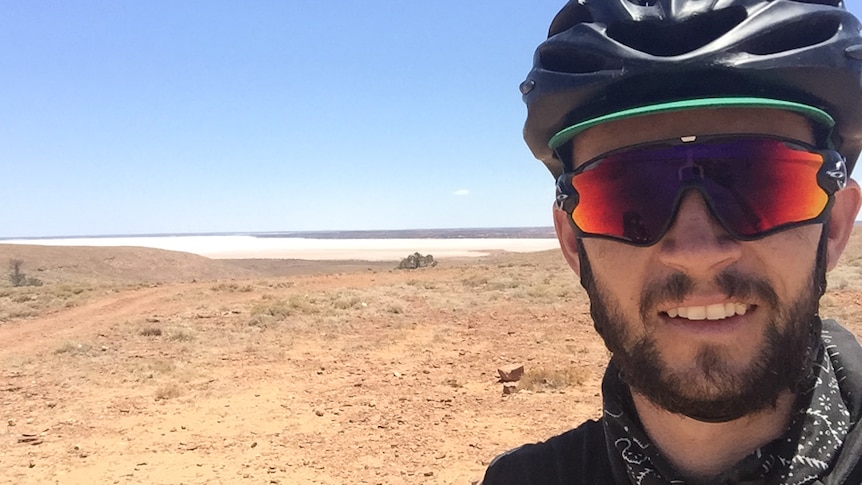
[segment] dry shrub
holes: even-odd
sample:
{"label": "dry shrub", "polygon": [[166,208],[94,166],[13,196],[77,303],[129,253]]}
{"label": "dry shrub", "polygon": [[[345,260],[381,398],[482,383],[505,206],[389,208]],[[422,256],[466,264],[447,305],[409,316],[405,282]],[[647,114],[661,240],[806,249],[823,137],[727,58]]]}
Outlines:
{"label": "dry shrub", "polygon": [[499,291],[500,290],[513,289],[517,288],[522,285],[518,280],[511,278],[502,278],[497,280],[493,281],[488,285],[490,289]]}
{"label": "dry shrub", "polygon": [[219,283],[214,285],[210,287],[210,290],[216,292],[250,292],[254,290],[254,288],[252,285],[248,284],[241,286],[234,282],[229,283]]}
{"label": "dry shrub", "polygon": [[215,292],[232,292],[239,291],[239,285],[236,283],[218,283],[220,284],[213,285],[210,289]]}
{"label": "dry shrub", "polygon": [[351,292],[336,292],[338,293],[308,294],[293,294],[284,299],[277,299],[271,295],[263,295],[260,302],[251,307],[248,325],[263,328],[286,321],[290,316],[292,325],[301,325],[310,321],[308,317],[318,319],[329,316],[342,315],[344,310],[356,310],[367,306],[364,302],[362,297]]}
{"label": "dry shrub", "polygon": [[428,281],[422,281],[414,279],[410,279],[404,283],[409,286],[416,287],[428,290],[434,290],[439,288],[436,282]]}
{"label": "dry shrub", "polygon": [[159,359],[156,360],[150,361],[145,363],[145,369],[151,372],[162,374],[166,374],[175,371],[175,364],[169,360]]}
{"label": "dry shrub", "polygon": [[302,295],[294,294],[289,297],[288,304],[290,308],[298,313],[308,315],[316,314],[320,312],[319,308],[315,304],[316,300],[308,295]]}
{"label": "dry shrub", "polygon": [[398,314],[403,314],[405,310],[403,306],[399,304],[395,303],[392,303],[387,305],[385,309],[387,313]]}
{"label": "dry shrub", "polygon": [[[252,318],[267,321],[272,320],[277,321],[281,321],[292,315],[294,312],[290,304],[283,300],[277,300],[271,303],[265,302],[256,304],[251,310]],[[266,297],[264,300],[268,300]]]}
{"label": "dry shrub", "polygon": [[142,336],[160,336],[162,335],[162,331],[160,328],[156,327],[146,327],[148,328],[141,329],[139,333]]}
{"label": "dry shrub", "polygon": [[75,342],[67,342],[55,350],[55,354],[65,354],[79,356],[85,356],[90,355],[93,350],[93,346],[89,344],[85,343]]}
{"label": "dry shrub", "polygon": [[320,309],[316,304],[318,300],[308,295],[292,294],[286,300],[282,299],[276,299],[271,295],[265,295],[261,298],[263,301],[255,305],[251,311],[251,315],[268,315],[278,320],[283,320],[289,316],[298,315],[312,315],[320,313]]}
{"label": "dry shrub", "polygon": [[583,385],[587,375],[586,371],[580,367],[571,366],[560,369],[547,369],[543,368],[527,369],[519,382],[518,389],[540,392],[546,390],[555,390],[564,389],[568,387],[575,387]]}
{"label": "dry shrub", "polygon": [[333,297],[332,304],[336,309],[345,310],[361,307],[362,300],[359,296],[353,295],[337,295]]}
{"label": "dry shrub", "polygon": [[167,400],[179,397],[182,393],[181,388],[175,383],[171,383],[160,386],[155,393],[155,400]]}
{"label": "dry shrub", "polygon": [[252,327],[266,328],[275,323],[276,323],[276,319],[270,315],[264,314],[256,314],[251,317],[248,322],[248,325]]}
{"label": "dry shrub", "polygon": [[177,328],[169,331],[169,339],[173,341],[184,342],[188,342],[194,340],[195,336],[191,329],[187,328]]}
{"label": "dry shrub", "polygon": [[479,275],[472,275],[463,279],[462,282],[465,286],[472,288],[477,288],[475,287],[483,286],[488,284],[489,280],[487,276]]}

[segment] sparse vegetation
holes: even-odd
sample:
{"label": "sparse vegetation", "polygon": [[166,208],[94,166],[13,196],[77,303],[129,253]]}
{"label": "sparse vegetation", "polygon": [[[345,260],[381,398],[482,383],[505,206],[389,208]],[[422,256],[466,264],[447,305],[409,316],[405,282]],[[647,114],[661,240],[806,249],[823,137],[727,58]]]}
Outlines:
{"label": "sparse vegetation", "polygon": [[55,354],[62,354],[78,356],[85,356],[93,354],[94,349],[92,345],[86,343],[76,342],[67,342],[55,350]]}
{"label": "sparse vegetation", "polygon": [[231,283],[219,283],[210,287],[211,290],[215,292],[245,292],[245,293],[254,291],[254,287],[250,284],[245,284],[241,285],[232,281]]}
{"label": "sparse vegetation", "polygon": [[175,383],[170,383],[158,387],[155,392],[155,400],[159,401],[162,400],[167,400],[176,398],[182,395],[182,391],[179,385]]}
{"label": "sparse vegetation", "polygon": [[175,328],[170,331],[168,335],[168,339],[172,341],[181,342],[189,342],[194,340],[195,336],[193,332],[190,328]]}
{"label": "sparse vegetation", "polygon": [[435,267],[438,263],[431,254],[426,255],[424,256],[418,252],[416,252],[399,261],[400,262],[396,269],[415,269],[429,267]]}
{"label": "sparse vegetation", "polygon": [[353,295],[338,295],[333,299],[333,304],[334,308],[344,310],[361,307],[363,302],[359,296]]}
{"label": "sparse vegetation", "polygon": [[[435,472],[427,481],[452,483],[481,474],[484,462],[500,450],[543,438],[601,412],[597,391],[608,353],[593,330],[585,293],[558,253],[503,255],[442,265],[430,271],[395,271],[389,262],[377,273],[359,267],[348,272],[297,276],[290,280],[262,277],[205,279],[160,285],[118,282],[100,278],[66,279],[54,269],[44,272],[22,266],[46,281],[44,287],[0,285],[0,335],[5,343],[0,358],[5,369],[6,389],[0,389],[8,418],[19,422],[9,433],[23,433],[25,420],[34,416],[33,426],[45,424],[52,448],[41,447],[37,468],[17,467],[19,482],[47,483],[61,476],[68,451],[81,443],[100,443],[99,453],[125,473],[146,457],[148,471],[162,466],[172,482],[216,482],[226,476],[262,477],[286,483],[377,483],[397,466]],[[862,286],[862,257],[852,257],[829,275],[831,285],[820,311],[861,329],[858,303]],[[503,399],[495,369],[511,362],[524,362],[526,371],[517,386],[527,391]],[[270,468],[265,456],[244,453],[256,441],[256,451],[273,452],[321,467]],[[34,451],[32,447],[10,446],[7,461],[27,463]],[[417,432],[449,457],[427,453],[427,447],[414,447]],[[111,483],[125,477],[95,470],[91,481]],[[395,463],[363,461],[367,456],[390,456],[394,449],[400,454]],[[204,453],[168,453],[202,445]],[[173,271],[173,264],[147,269],[153,273]],[[451,462],[451,475],[438,465]],[[297,477],[298,470],[321,474]],[[566,410],[539,414],[536,409]]]}
{"label": "sparse vegetation", "polygon": [[386,306],[386,311],[389,313],[396,314],[400,314],[404,313],[404,308],[402,305],[395,303],[391,303]]}
{"label": "sparse vegetation", "polygon": [[24,261],[20,259],[9,259],[9,279],[12,287],[31,286],[42,286],[42,281],[36,278],[30,277],[24,273],[23,268]]}
{"label": "sparse vegetation", "polygon": [[519,389],[541,392],[545,390],[558,390],[573,387],[582,386],[587,375],[583,368],[575,366],[569,366],[564,368],[554,369],[539,368],[526,370],[518,385]]}
{"label": "sparse vegetation", "polygon": [[148,336],[146,337],[155,336],[161,336],[162,332],[161,328],[155,327],[148,327],[141,329],[142,330],[138,333],[142,336]]}
{"label": "sparse vegetation", "polygon": [[463,285],[469,288],[475,288],[483,286],[488,284],[489,280],[488,276],[482,275],[471,275],[461,280]]}

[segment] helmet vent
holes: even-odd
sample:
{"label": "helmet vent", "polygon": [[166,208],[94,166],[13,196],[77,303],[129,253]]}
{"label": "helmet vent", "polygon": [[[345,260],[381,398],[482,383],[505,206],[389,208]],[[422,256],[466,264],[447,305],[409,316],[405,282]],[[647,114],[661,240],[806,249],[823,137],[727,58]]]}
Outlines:
{"label": "helmet vent", "polygon": [[593,18],[589,8],[577,2],[569,2],[557,15],[553,20],[549,29],[548,37],[551,37],[559,33],[570,29],[576,25],[582,23],[593,23]]}
{"label": "helmet vent", "polygon": [[609,37],[627,46],[655,56],[674,56],[684,54],[700,48],[717,39],[747,18],[747,11],[742,5],[735,6],[694,15],[681,22],[657,21],[624,21],[609,25],[606,32]]}
{"label": "helmet vent", "polygon": [[577,74],[591,73],[611,69],[622,69],[621,61],[617,59],[610,59],[581,49],[573,48],[548,46],[540,51],[539,55],[541,64],[543,68],[550,71]]}
{"label": "helmet vent", "polygon": [[777,28],[755,38],[742,45],[741,49],[746,52],[757,55],[770,55],[815,45],[827,41],[838,33],[841,23],[840,17],[836,15],[814,17],[808,16],[793,22],[786,23]]}

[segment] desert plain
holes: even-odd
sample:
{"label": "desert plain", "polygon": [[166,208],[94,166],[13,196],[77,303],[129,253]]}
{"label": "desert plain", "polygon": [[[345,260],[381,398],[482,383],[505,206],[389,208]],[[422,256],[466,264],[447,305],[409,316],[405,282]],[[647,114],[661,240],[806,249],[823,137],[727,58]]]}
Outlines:
{"label": "desert plain", "polygon": [[[485,257],[441,259],[436,267],[396,271],[394,261],[217,260],[186,253],[142,248],[51,247],[0,244],[0,269],[15,260],[25,285],[15,287],[4,273],[0,285],[0,484],[475,484],[494,455],[523,443],[543,440],[600,414],[599,382],[609,355],[592,329],[587,298],[558,250],[528,253],[495,252]],[[837,269],[831,272],[820,314],[840,320],[859,336],[862,326],[862,233],[857,229]],[[515,363],[526,367],[516,392],[504,395],[497,369]]]}

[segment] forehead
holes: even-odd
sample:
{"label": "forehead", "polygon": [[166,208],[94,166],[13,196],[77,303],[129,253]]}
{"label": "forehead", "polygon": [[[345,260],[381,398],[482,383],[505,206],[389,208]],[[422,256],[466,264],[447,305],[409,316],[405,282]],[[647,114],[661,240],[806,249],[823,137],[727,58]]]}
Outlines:
{"label": "forehead", "polygon": [[610,151],[627,146],[693,135],[760,134],[783,137],[805,142],[810,144],[814,144],[814,131],[809,121],[801,115],[792,112],[773,109],[751,108],[723,108],[719,109],[697,109],[668,113],[660,113],[613,121],[592,127],[573,138],[572,155],[575,166]]}

